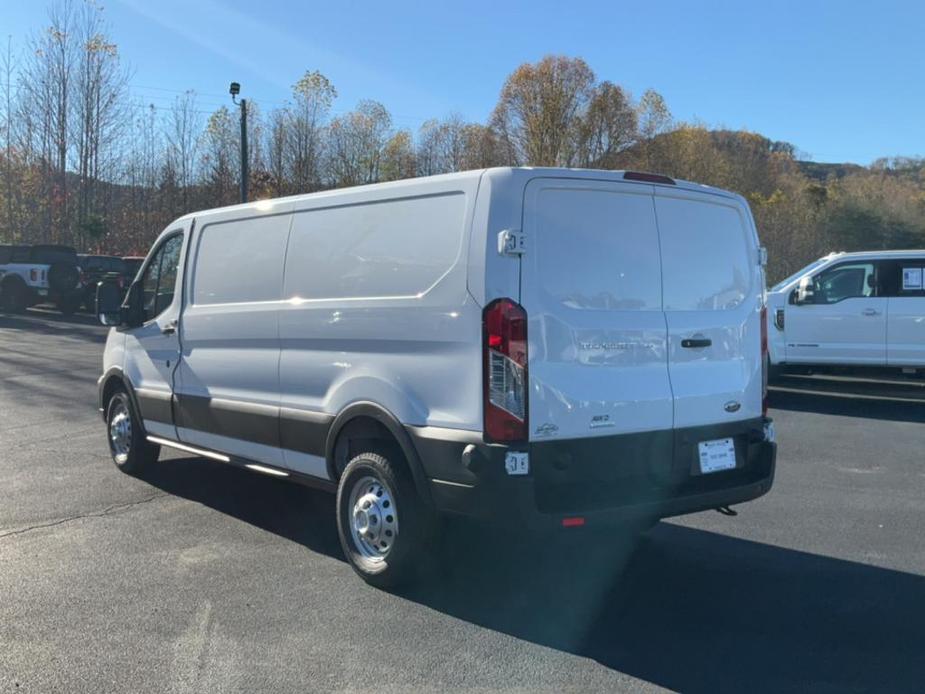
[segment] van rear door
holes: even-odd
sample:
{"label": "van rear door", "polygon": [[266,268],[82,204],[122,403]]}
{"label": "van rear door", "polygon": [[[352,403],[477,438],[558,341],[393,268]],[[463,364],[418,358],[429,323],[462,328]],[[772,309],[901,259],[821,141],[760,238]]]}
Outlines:
{"label": "van rear door", "polygon": [[763,276],[758,260],[757,238],[747,207],[737,199],[678,188],[656,186],[655,204],[661,249],[665,316],[668,328],[668,363],[674,398],[674,425],[676,429],[761,417],[762,412],[761,311]]}
{"label": "van rear door", "polygon": [[667,361],[667,330],[662,306],[662,278],[652,185],[575,179],[536,178],[525,186],[523,226],[527,249],[521,265],[521,302],[528,314],[529,440],[578,438],[640,432],[671,430],[673,413]]}

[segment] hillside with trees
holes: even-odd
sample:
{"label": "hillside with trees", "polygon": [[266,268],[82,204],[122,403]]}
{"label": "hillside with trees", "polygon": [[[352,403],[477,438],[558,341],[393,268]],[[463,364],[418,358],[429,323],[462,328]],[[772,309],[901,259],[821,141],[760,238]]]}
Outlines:
{"label": "hillside with trees", "polygon": [[[518,66],[500,87],[497,105],[485,123],[468,122],[456,114],[428,120],[415,132],[396,127],[386,106],[366,99],[347,111],[335,111],[337,87],[317,69],[294,75],[292,91],[286,104],[265,110],[249,100],[249,184],[252,200],[489,166],[526,165],[645,170],[731,189],[749,199],[764,244],[770,249],[770,279],[781,277],[829,250],[925,247],[925,159],[885,158],[867,166],[800,161],[796,147],[745,131],[712,130],[702,125],[675,121],[664,98],[652,89],[636,97],[618,84],[598,77],[582,58],[547,56],[537,63]],[[26,51],[6,50],[0,68],[0,242],[51,242],[72,244],[83,250],[141,254],[168,221],[190,211],[236,203],[240,184],[238,114],[226,106],[207,112],[198,105],[197,95],[178,86],[169,105],[140,104],[130,96],[128,72],[97,4],[63,2],[51,8],[49,26],[28,40]]]}

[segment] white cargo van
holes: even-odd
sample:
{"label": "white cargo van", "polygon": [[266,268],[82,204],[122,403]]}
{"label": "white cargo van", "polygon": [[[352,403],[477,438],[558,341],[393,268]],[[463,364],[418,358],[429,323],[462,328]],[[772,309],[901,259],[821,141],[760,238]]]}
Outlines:
{"label": "white cargo van", "polygon": [[768,295],[770,330],[770,360],[774,366],[801,365],[827,365],[902,368],[906,369],[925,368],[925,254],[925,250],[833,253],[817,260],[773,287]]}
{"label": "white cargo van", "polygon": [[763,255],[746,201],[728,192],[650,174],[505,167],[270,200],[192,214],[171,223],[153,247],[123,305],[103,284],[97,297],[102,321],[111,326],[98,390],[113,459],[122,470],[138,473],[165,446],[337,491],[337,524],[346,557],[365,581],[393,585],[415,566],[440,514],[461,514],[500,521],[519,528],[563,528],[647,521],[751,500],[767,492],[772,484],[776,448],[763,403]]}

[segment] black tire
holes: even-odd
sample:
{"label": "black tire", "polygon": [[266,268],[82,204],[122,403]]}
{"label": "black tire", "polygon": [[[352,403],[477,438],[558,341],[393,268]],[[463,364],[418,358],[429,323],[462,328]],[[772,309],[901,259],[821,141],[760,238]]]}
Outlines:
{"label": "black tire", "polygon": [[26,289],[21,281],[17,278],[6,282],[0,287],[0,311],[7,313],[21,313],[25,311],[27,307]]}
{"label": "black tire", "polygon": [[54,263],[49,266],[47,276],[48,287],[51,291],[58,294],[68,294],[74,292],[77,287],[80,278],[80,274],[76,266],[66,263]]}
{"label": "black tire", "polygon": [[[139,418],[127,393],[123,391],[118,391],[111,396],[107,408],[107,439],[112,459],[117,468],[128,474],[138,475],[157,460],[161,448],[147,441]],[[118,432],[115,427],[128,426],[129,432]],[[120,416],[119,424],[113,421]]]}
{"label": "black tire", "polygon": [[[418,495],[413,482],[401,456],[384,449],[361,453],[351,460],[340,479],[337,494],[337,525],[339,538],[345,555],[353,570],[368,584],[381,588],[393,588],[414,578],[417,572],[426,566],[437,525],[433,513]],[[370,533],[364,543],[354,522],[355,509],[362,507],[364,496],[372,505],[364,511],[366,526]]]}
{"label": "black tire", "polygon": [[79,295],[72,295],[68,296],[62,297],[56,302],[56,307],[61,314],[67,317],[69,317],[76,313],[79,308],[81,303],[81,299]]}

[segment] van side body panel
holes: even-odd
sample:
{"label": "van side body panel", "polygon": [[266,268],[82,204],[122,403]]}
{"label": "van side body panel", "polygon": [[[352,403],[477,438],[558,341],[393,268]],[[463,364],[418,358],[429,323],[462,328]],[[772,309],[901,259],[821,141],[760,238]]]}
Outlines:
{"label": "van side body panel", "polygon": [[[316,439],[297,436],[294,422],[309,413],[335,416],[355,402],[374,402],[407,426],[476,430],[481,428],[481,394],[480,310],[466,290],[466,260],[479,180],[478,174],[461,178],[426,180],[407,184],[400,194],[361,195],[344,193],[333,207],[322,199],[294,210],[279,317],[281,429],[286,466],[299,466],[299,454],[317,455]],[[314,283],[319,262],[342,268],[330,281]],[[336,228],[344,228],[349,241],[326,245],[323,236],[336,238]],[[376,231],[384,235],[384,246],[377,246]],[[407,259],[413,259],[414,265],[402,268]]]}

